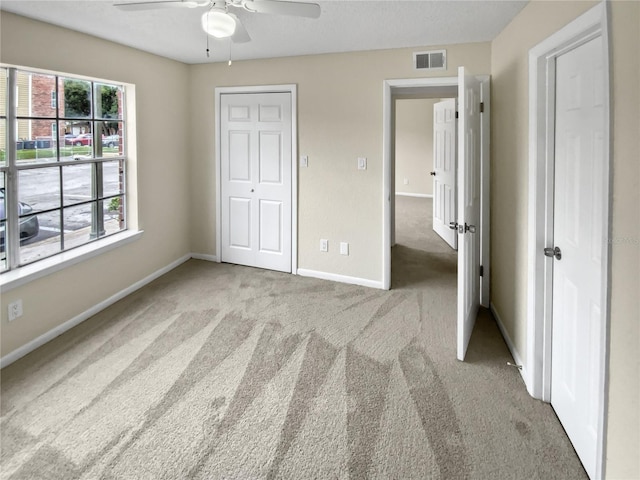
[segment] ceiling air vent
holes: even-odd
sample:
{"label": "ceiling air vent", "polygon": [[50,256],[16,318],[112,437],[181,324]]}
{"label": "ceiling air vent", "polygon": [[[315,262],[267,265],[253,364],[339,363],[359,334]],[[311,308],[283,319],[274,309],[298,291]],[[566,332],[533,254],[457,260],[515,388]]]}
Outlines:
{"label": "ceiling air vent", "polygon": [[446,70],[446,50],[437,50],[439,51],[418,52],[414,52],[414,68],[417,70]]}

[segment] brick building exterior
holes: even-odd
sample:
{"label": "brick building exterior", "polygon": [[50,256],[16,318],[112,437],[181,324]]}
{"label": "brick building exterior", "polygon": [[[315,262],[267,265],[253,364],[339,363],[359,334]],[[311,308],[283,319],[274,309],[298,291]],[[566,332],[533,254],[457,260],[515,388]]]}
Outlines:
{"label": "brick building exterior", "polygon": [[[61,146],[65,146],[65,135],[76,135],[92,132],[92,122],[79,120],[61,121],[57,125],[56,118],[65,118],[65,81],[63,77],[58,78],[58,87],[56,91],[56,77],[44,74],[18,71],[16,76],[18,109],[17,110],[18,117],[39,117],[39,119],[18,119],[17,128],[18,148],[34,148],[26,146],[26,142],[38,142],[38,148],[46,148],[55,144],[51,142],[57,137]],[[95,122],[95,128],[100,129],[102,136],[118,135],[120,145],[122,140],[121,124],[116,122],[123,117],[123,102],[122,89],[117,89],[117,114],[113,115],[115,122]],[[7,70],[3,68],[0,72],[0,106],[6,107]],[[0,125],[0,149],[6,150],[6,122],[2,121]]]}

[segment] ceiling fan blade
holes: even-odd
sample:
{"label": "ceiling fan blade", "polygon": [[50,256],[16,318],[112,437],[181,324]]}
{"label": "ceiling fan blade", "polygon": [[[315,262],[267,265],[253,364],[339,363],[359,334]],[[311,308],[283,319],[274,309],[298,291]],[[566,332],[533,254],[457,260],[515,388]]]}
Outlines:
{"label": "ceiling fan blade", "polygon": [[235,43],[245,43],[251,41],[251,38],[248,33],[246,29],[237,16],[231,13],[226,13],[235,20],[236,24],[236,28],[234,33],[231,37],[231,40]]}
{"label": "ceiling fan blade", "polygon": [[195,8],[201,6],[205,6],[210,2],[201,2],[186,0],[171,0],[167,1],[160,1],[116,3],[113,5],[123,10],[132,11],[149,10],[167,8]]}
{"label": "ceiling fan blade", "polygon": [[246,0],[243,5],[248,11],[261,13],[287,15],[298,16],[312,18],[319,18],[321,11],[320,5],[313,3],[308,3],[288,1],[270,0]]}

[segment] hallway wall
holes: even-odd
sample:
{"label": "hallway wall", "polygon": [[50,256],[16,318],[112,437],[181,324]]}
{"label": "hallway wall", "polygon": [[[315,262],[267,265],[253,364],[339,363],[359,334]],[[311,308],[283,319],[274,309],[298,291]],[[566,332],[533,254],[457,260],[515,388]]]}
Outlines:
{"label": "hallway wall", "polygon": [[[440,100],[432,99],[395,99],[395,192],[422,195],[433,195],[433,182],[429,172],[433,170],[433,105]],[[405,179],[409,182],[404,184]]]}

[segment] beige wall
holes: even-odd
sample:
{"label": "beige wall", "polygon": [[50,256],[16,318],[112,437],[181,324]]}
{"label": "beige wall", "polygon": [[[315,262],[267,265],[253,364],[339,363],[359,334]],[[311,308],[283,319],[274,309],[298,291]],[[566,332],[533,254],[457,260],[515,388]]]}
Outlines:
{"label": "beige wall", "polygon": [[[395,99],[395,191],[413,194],[432,195],[433,189],[433,182],[429,172],[433,170],[433,105],[440,100],[432,99]],[[408,184],[403,184],[406,178]]]}
{"label": "beige wall", "polygon": [[[130,244],[2,294],[0,309],[2,313],[0,354],[4,356],[42,334],[67,321],[190,252],[189,189],[188,120],[185,88],[188,81],[188,69],[186,65],[68,30],[2,12],[0,58],[3,63],[27,66],[135,84],[137,104],[137,182],[140,226],[144,231],[142,238]],[[23,299],[24,316],[9,324],[6,320],[7,304],[17,299]]]}
{"label": "beige wall", "polygon": [[[609,373],[609,412],[607,436],[606,469],[608,478],[640,478],[639,451],[639,394],[640,390],[638,306],[640,251],[639,216],[639,126],[640,104],[638,94],[640,67],[638,52],[640,24],[639,15],[640,3],[613,1],[611,5],[611,25],[613,132],[613,208],[610,360]],[[522,358],[526,358],[527,243],[528,129],[528,50],[591,7],[594,3],[574,2],[535,2],[530,3],[492,43],[492,177],[491,181],[492,255],[492,301]]]}
{"label": "beige wall", "polygon": [[[417,48],[236,62],[230,67],[225,64],[196,65],[192,67],[189,89],[192,93],[189,111],[193,117],[191,134],[193,169],[191,184],[193,194],[192,215],[197,221],[192,222],[192,251],[204,254],[215,254],[215,193],[214,90],[218,86],[261,85],[291,83],[298,84],[298,125],[299,155],[309,155],[309,166],[299,170],[298,267],[302,268],[378,281],[382,280],[382,102],[383,80],[426,76],[412,68],[412,53]],[[447,46],[448,71],[438,72],[439,76],[457,76],[457,66],[462,65],[481,75],[490,71],[490,51],[488,43]],[[350,242],[349,256],[341,256],[335,247],[339,241]],[[368,157],[367,171],[358,171],[355,164],[359,156]],[[319,241],[322,237],[328,239],[330,244],[329,253],[319,252]]]}

